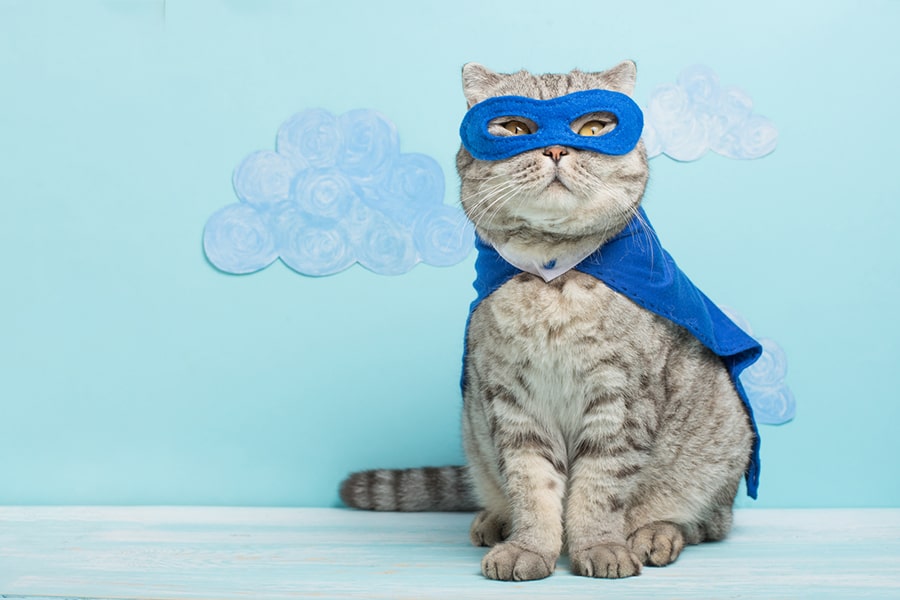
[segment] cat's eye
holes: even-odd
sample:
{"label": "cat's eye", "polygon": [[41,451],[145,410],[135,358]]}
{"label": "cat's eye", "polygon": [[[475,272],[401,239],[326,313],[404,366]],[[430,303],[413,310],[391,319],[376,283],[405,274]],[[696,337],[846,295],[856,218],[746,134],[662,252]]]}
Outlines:
{"label": "cat's eye", "polygon": [[532,131],[528,124],[521,121],[515,120],[510,121],[506,122],[501,125],[508,131],[514,135],[524,135],[531,134]]}
{"label": "cat's eye", "polygon": [[612,123],[598,120],[590,120],[582,125],[578,131],[578,134],[582,136],[598,136],[606,133],[613,128],[611,128]]}

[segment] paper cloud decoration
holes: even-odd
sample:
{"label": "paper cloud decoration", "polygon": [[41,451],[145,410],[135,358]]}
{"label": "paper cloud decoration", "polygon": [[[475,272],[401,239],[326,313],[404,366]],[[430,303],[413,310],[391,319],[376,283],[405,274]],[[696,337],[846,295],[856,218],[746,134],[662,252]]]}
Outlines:
{"label": "paper cloud decoration", "polygon": [[716,73],[708,67],[698,65],[684,69],[674,83],[662,84],[656,88],[644,109],[645,123],[643,137],[649,157],[665,154],[679,161],[697,160],[710,150],[731,159],[756,159],[771,153],[777,145],[778,131],[770,120],[753,112],[753,101],[747,93],[735,86],[721,87]]}
{"label": "paper cloud decoration", "polygon": [[[787,358],[782,348],[773,339],[756,337],[763,348],[763,353],[759,359],[741,374],[740,379],[753,409],[756,421],[763,424],[778,425],[786,423],[795,417],[796,403],[793,394],[785,382],[787,371]],[[752,330],[748,322],[734,311],[723,307],[723,311],[742,329],[753,336]]]}
{"label": "paper cloud decoration", "polygon": [[337,117],[324,110],[316,109],[298,113],[282,124],[277,135],[275,151],[261,151],[248,155],[234,170],[233,183],[239,202],[224,207],[209,218],[205,228],[203,242],[206,256],[215,267],[228,273],[243,274],[259,271],[279,259],[299,273],[316,276],[336,274],[357,262],[375,273],[389,275],[403,274],[420,262],[436,266],[450,266],[463,260],[474,246],[474,232],[461,210],[443,203],[445,185],[441,167],[425,154],[400,153],[397,130],[387,118],[371,110],[353,110]]}

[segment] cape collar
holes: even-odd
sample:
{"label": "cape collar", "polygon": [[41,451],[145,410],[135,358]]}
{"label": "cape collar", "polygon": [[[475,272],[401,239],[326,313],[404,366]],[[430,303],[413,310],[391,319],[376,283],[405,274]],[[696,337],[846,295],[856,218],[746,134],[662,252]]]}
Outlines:
{"label": "cape collar", "polygon": [[582,262],[589,256],[597,252],[597,248],[588,248],[585,252],[559,255],[548,261],[538,261],[532,256],[518,249],[514,243],[508,243],[492,246],[500,256],[509,263],[520,270],[539,276],[546,282],[553,280]]}

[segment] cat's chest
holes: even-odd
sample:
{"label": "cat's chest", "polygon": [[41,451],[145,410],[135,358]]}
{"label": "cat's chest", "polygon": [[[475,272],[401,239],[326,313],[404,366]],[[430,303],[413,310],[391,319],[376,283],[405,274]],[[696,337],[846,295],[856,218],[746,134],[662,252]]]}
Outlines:
{"label": "cat's chest", "polygon": [[495,335],[484,342],[494,345],[491,352],[504,357],[537,385],[551,385],[575,395],[586,393],[583,386],[604,384],[616,389],[626,385],[622,378],[635,371],[635,363],[642,360],[642,349],[655,345],[652,340],[658,337],[654,317],[594,277],[577,271],[571,271],[548,283],[534,276],[523,274],[512,279],[486,299]]}
{"label": "cat's chest", "polygon": [[498,327],[514,341],[519,339],[530,344],[538,344],[546,353],[558,348],[569,348],[587,335],[599,341],[607,329],[616,327],[616,320],[628,316],[623,314],[622,297],[593,276],[576,271],[570,271],[548,283],[535,276],[524,274],[515,277],[496,291],[486,300]]}
{"label": "cat's chest", "polygon": [[[592,276],[572,271],[549,283],[530,275],[520,275],[508,282],[485,300],[487,313],[473,315],[473,320],[482,320],[486,323],[472,323],[484,334],[477,345],[481,352],[476,361],[481,372],[490,373],[490,379],[499,382],[506,381],[510,387],[524,392],[519,400],[528,410],[539,417],[559,424],[562,430],[574,433],[581,429],[585,408],[598,396],[619,399],[634,395],[628,391],[640,384],[635,374],[642,372],[644,338],[653,336],[652,317],[634,304]],[[617,430],[625,416],[624,406],[615,400],[608,403],[606,419],[611,430]]]}

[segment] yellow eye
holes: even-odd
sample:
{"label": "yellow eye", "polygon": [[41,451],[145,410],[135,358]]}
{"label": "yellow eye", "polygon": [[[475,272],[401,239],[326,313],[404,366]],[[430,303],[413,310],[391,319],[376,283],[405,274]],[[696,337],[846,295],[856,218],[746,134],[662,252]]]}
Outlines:
{"label": "yellow eye", "polygon": [[609,124],[596,120],[592,120],[587,122],[579,129],[578,134],[584,136],[598,136],[604,134]]}
{"label": "yellow eye", "polygon": [[514,135],[522,135],[531,134],[532,132],[529,126],[525,123],[521,121],[514,120],[503,123],[503,127]]}

